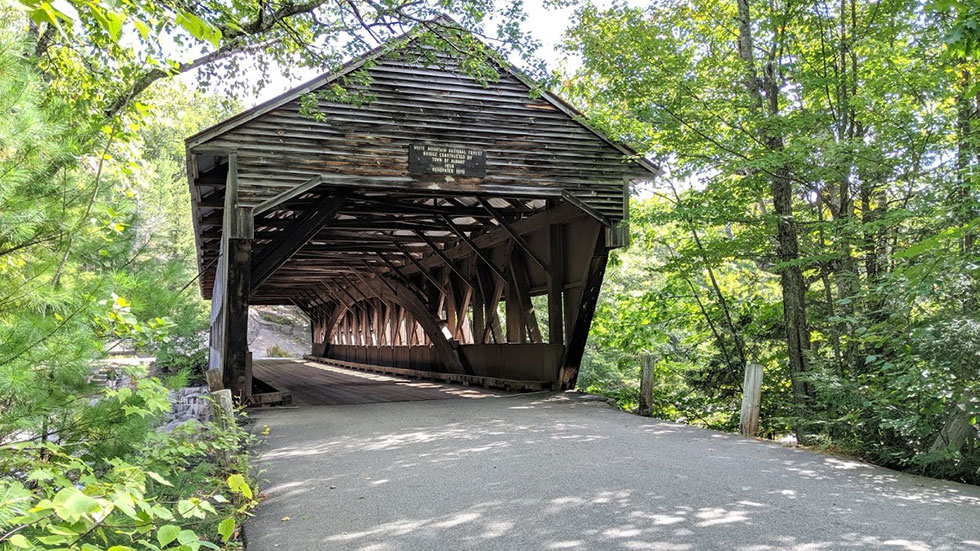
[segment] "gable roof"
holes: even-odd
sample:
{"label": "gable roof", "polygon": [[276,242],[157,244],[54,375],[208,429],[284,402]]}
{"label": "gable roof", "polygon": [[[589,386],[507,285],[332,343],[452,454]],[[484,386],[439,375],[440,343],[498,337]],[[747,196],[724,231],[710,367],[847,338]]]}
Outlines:
{"label": "gable roof", "polygon": [[[362,67],[369,62],[377,60],[391,51],[404,48],[424,31],[428,24],[422,24],[400,36],[389,40],[370,51],[347,62],[335,72],[323,74],[279,95],[198,132],[184,140],[188,151],[216,137],[233,130],[261,116],[339,80]],[[645,169],[655,178],[664,172],[655,164],[642,157],[631,147],[611,139],[588,123],[586,117],[578,109],[559,97],[545,90],[540,90],[540,97],[557,109],[576,121],[582,127],[601,140],[619,151],[638,165]],[[492,59],[487,59],[500,70],[512,76],[528,87],[529,91],[538,89],[538,85],[528,75],[512,64]],[[459,27],[453,19],[446,15],[442,15],[427,23],[443,22]]]}

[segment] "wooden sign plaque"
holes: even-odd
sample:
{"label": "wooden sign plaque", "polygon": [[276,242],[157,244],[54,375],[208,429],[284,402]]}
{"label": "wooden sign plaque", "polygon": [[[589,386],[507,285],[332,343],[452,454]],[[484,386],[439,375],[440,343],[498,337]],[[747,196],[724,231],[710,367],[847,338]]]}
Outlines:
{"label": "wooden sign plaque", "polygon": [[425,174],[460,177],[470,177],[481,178],[486,176],[486,151],[459,147],[411,143],[409,147],[409,172],[415,174]]}

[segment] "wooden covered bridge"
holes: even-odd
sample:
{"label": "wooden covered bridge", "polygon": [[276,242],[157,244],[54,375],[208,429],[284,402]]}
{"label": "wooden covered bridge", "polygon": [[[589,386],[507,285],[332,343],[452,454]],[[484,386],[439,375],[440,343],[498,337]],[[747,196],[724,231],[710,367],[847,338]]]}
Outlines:
{"label": "wooden covered bridge", "polygon": [[[186,148],[202,293],[212,303],[209,379],[239,395],[252,387],[246,370],[248,305],[296,305],[312,319],[312,356],[360,363],[493,378],[541,381],[558,389],[575,385],[610,248],[625,246],[629,181],[653,179],[659,169],[587,126],[579,112],[549,93],[532,93],[532,84],[514,67],[495,62],[500,78],[487,84],[466,74],[457,56],[435,51],[410,34],[343,67],[186,139]],[[357,92],[358,101],[337,99],[338,90]]]}

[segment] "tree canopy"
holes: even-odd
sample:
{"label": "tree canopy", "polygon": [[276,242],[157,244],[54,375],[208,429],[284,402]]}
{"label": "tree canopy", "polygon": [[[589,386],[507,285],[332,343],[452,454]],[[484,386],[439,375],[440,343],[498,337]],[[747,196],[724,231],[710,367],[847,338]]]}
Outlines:
{"label": "tree canopy", "polygon": [[[977,317],[978,117],[974,10],[956,3],[790,1],[781,3],[667,0],[646,8],[582,6],[566,37],[565,49],[582,57],[581,69],[566,77],[562,85],[608,131],[634,144],[669,169],[670,176],[651,190],[632,222],[637,246],[625,253],[594,335],[597,364],[605,346],[626,351],[640,343],[660,355],[669,389],[661,413],[704,419],[706,423],[731,429],[745,362],[765,364],[770,389],[767,416],[771,433],[792,430],[804,441],[827,443],[886,464],[977,479],[976,451],[961,456],[962,439],[945,445],[944,425],[964,411],[976,413]],[[701,391],[683,398],[689,386]]]}

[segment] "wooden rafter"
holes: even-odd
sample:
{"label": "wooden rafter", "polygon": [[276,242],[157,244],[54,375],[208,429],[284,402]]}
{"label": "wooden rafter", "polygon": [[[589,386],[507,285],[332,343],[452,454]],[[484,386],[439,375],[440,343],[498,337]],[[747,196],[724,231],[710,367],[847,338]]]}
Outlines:
{"label": "wooden rafter", "polygon": [[461,239],[472,251],[478,257],[483,261],[490,270],[502,280],[506,279],[504,274],[468,235],[448,217],[444,215],[440,217],[449,229]]}
{"label": "wooden rafter", "polygon": [[313,237],[336,212],[345,199],[344,193],[336,195],[324,195],[315,208],[305,212],[303,216],[295,222],[294,226],[284,231],[282,236],[263,247],[261,256],[252,264],[250,288],[253,292],[263,283],[281,266]]}
{"label": "wooden rafter", "polygon": [[409,290],[422,302],[425,303],[429,302],[425,297],[425,293],[420,289],[406,276],[402,272],[397,266],[393,263],[381,252],[376,252],[377,256],[381,259],[393,274],[406,285]]}
{"label": "wooden rafter", "polygon": [[410,252],[405,249],[405,247],[395,242],[395,246],[410,262],[410,263],[416,267],[421,275],[438,288],[443,290],[443,284],[434,278],[415,258]]}
{"label": "wooden rafter", "polygon": [[511,237],[518,246],[545,272],[550,271],[547,263],[540,259],[537,254],[527,241],[518,233],[514,230],[501,213],[494,208],[487,199],[480,197],[478,199],[483,206],[493,217],[497,222]]}
{"label": "wooden rafter", "polygon": [[510,269],[512,286],[511,290],[514,295],[514,303],[520,307],[520,320],[531,343],[542,343],[542,337],[531,300],[529,280],[527,273],[527,268],[520,250],[515,248],[511,255]]}
{"label": "wooden rafter", "polygon": [[312,190],[322,182],[322,178],[318,176],[314,176],[302,184],[282,192],[256,206],[252,210],[253,216],[257,216],[285,203],[292,198],[297,197]]}
{"label": "wooden rafter", "polygon": [[453,271],[463,282],[472,287],[466,276],[464,276],[454,264],[437,245],[433,240],[422,231],[416,230],[415,233],[430,249],[433,253],[443,261],[447,267]]}

